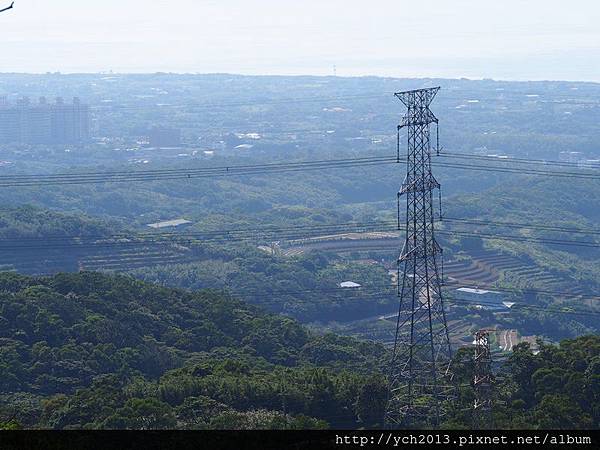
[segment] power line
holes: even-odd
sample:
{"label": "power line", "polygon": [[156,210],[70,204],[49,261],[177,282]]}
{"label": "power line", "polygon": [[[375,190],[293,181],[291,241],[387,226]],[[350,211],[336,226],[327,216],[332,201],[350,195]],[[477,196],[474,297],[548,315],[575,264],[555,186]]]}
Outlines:
{"label": "power line", "polygon": [[[340,287],[322,288],[306,288],[291,290],[271,290],[263,288],[259,289],[244,289],[245,294],[259,295],[263,298],[267,298],[270,295],[300,295],[310,293],[315,293],[320,294],[324,293],[348,295],[353,294],[364,294],[364,291],[372,293],[369,295],[376,295],[388,293],[396,295],[397,285],[391,285],[386,283],[381,285],[375,284],[358,288],[344,288]],[[463,287],[469,284],[475,285],[479,288],[484,288],[513,295],[536,294],[542,294],[550,296],[563,297],[574,297],[578,299],[600,301],[600,295],[585,294],[570,292],[529,288],[507,288],[483,283],[473,280],[464,280],[450,281],[446,280],[443,284],[444,288],[452,287]],[[374,289],[379,289],[379,291],[370,292]],[[486,302],[482,300],[474,303]],[[222,288],[215,287],[220,291]],[[490,303],[496,306],[497,303]],[[45,276],[51,276],[50,273]]]}
{"label": "power line", "polygon": [[527,175],[544,176],[577,179],[585,179],[600,180],[600,174],[582,173],[572,172],[552,171],[533,169],[529,169],[505,167],[500,167],[484,166],[475,164],[455,163],[432,162],[433,165],[437,167],[451,168],[465,170],[471,170],[487,172],[502,173],[512,173],[522,175]]}
{"label": "power line", "polygon": [[[110,243],[96,243],[89,245],[64,245],[60,244],[41,248],[45,250],[51,248],[57,249],[68,248],[82,249],[91,248],[99,249],[130,248],[136,253],[129,254],[89,255],[93,257],[104,257],[108,260],[99,262],[100,267],[131,262],[137,259],[148,259],[147,253],[141,252],[141,249],[154,245],[162,246],[182,242],[156,241],[158,242]],[[502,292],[508,292],[512,294],[522,294],[529,293],[578,298],[576,299],[600,300],[600,296],[564,291],[538,289],[533,287],[507,289],[492,285],[485,285],[475,280],[462,280],[454,285],[463,285],[468,282],[475,283],[479,287],[484,287]],[[33,270],[36,266],[29,263],[33,261],[40,262],[40,255],[33,255],[29,257],[21,257],[19,261],[10,265],[21,268],[21,270]],[[193,259],[175,261],[169,260],[170,255],[165,255],[166,260],[161,264],[185,264],[194,263]],[[43,259],[44,264],[51,262],[59,263],[68,257],[54,258],[50,254]],[[223,243],[228,242],[228,238],[214,237],[210,240],[205,238],[205,241],[199,243],[214,242]],[[229,240],[237,241],[257,239],[254,237],[237,237]],[[3,246],[1,250],[22,249],[17,246]],[[514,241],[514,237],[503,237],[495,236],[495,237]],[[30,248],[39,250],[40,246],[31,246]],[[445,286],[454,284],[446,281]],[[477,234],[466,234],[471,237]],[[183,258],[187,255],[178,255]],[[94,264],[93,260],[87,263]],[[323,229],[317,229],[320,233]]]}
{"label": "power line", "polygon": [[522,242],[539,243],[566,246],[575,246],[593,248],[600,248],[600,243],[588,241],[575,241],[559,239],[539,238],[515,235],[506,235],[486,233],[476,232],[464,232],[455,230],[453,231],[438,230],[436,233],[444,235],[470,237],[474,237],[493,240],[515,241]]}
{"label": "power line", "polygon": [[[187,249],[177,248],[177,245],[182,245],[241,242],[261,242],[270,243],[282,240],[299,240],[298,245],[331,243],[337,241],[319,240],[324,232],[331,233],[345,232],[344,235],[336,236],[341,241],[360,233],[392,232],[391,222],[387,222],[389,228],[384,231],[380,226],[386,222],[367,222],[365,223],[335,224],[310,227],[300,226],[283,228],[223,230],[208,232],[181,234],[149,235],[119,235],[111,237],[103,236],[97,241],[86,241],[89,237],[77,238],[69,242],[62,237],[53,238],[34,238],[24,244],[5,239],[10,244],[4,245],[0,244],[0,251],[24,250],[41,251],[67,249],[72,251],[93,250],[100,252],[104,250],[113,250],[110,254],[98,253],[89,253],[86,257],[106,259],[101,261],[89,260],[87,264],[97,263],[100,267],[132,262],[132,260],[149,259],[148,252],[151,247],[169,248],[174,254],[164,256],[162,264],[188,264],[194,262],[194,254],[186,255]],[[437,232],[444,235],[515,241],[567,245],[575,245],[598,248],[600,244],[580,241],[538,239],[519,236],[442,230]],[[60,263],[71,258],[49,254],[42,257],[37,254],[24,255],[8,265],[25,270],[35,270],[38,266],[30,262],[40,262],[40,257],[46,263],[51,262]],[[568,292],[545,291],[533,288],[524,288],[524,290],[555,295],[557,294],[583,298],[581,294],[575,294]],[[130,249],[131,253],[127,254],[121,252],[115,253],[115,249],[123,250]],[[380,239],[387,239],[396,237],[383,235]],[[176,257],[184,258],[180,261],[172,261]],[[76,255],[81,259],[87,255]],[[160,263],[150,259],[150,263]],[[294,248],[293,243],[288,248]],[[87,260],[82,259],[83,265]],[[498,289],[494,286],[489,287],[493,289]],[[348,226],[355,227],[349,230]]]}
{"label": "power line", "polygon": [[[314,294],[342,295],[341,300],[347,299],[349,295],[356,295],[366,298],[374,298],[388,295],[397,296],[397,285],[386,284],[382,285],[363,286],[359,288],[326,287],[297,289],[293,290],[272,290],[243,288],[243,294],[232,292],[228,288],[210,287],[204,288],[226,292],[235,297],[240,296],[260,296],[261,300],[257,305],[262,306],[281,306],[281,296],[303,296]],[[600,315],[600,311],[592,310],[567,310],[568,306],[563,307],[539,306],[513,301],[513,305],[506,310],[517,310],[545,312],[562,315],[576,315],[581,316]],[[485,285],[477,284],[480,289],[484,287],[511,294],[523,294],[527,292],[542,293],[553,296],[570,296],[582,299],[600,300],[600,296],[596,295],[578,294],[560,291],[530,289],[504,288],[491,285]],[[487,300],[471,300],[450,296],[446,293],[443,298],[452,304],[476,305],[498,307],[500,303]],[[461,281],[445,282],[443,287],[456,286],[464,286],[468,280]],[[312,304],[316,302],[306,299],[294,299],[294,304],[306,303]],[[319,304],[330,300],[323,299]]]}
{"label": "power line", "polygon": [[367,164],[373,162],[391,162],[394,158],[390,156],[381,156],[379,157],[351,158],[309,161],[237,165],[190,168],[155,169],[156,170],[128,171],[84,172],[76,173],[48,174],[24,175],[5,175],[0,178],[0,182],[9,181],[21,181],[25,182],[36,181],[50,181],[57,180],[82,179],[102,177],[135,177],[189,174],[195,175],[219,173],[231,174],[244,173],[258,171],[276,170],[294,168],[300,168],[304,169],[315,168],[326,168],[330,166],[339,166]]}
{"label": "power line", "polygon": [[[65,241],[72,240],[75,245],[86,244],[85,239],[100,240],[117,240],[122,239],[131,240],[135,243],[155,242],[166,243],[197,239],[205,241],[230,241],[256,239],[268,237],[275,240],[302,239],[324,237],[320,234],[312,235],[306,232],[323,233],[337,233],[352,234],[366,232],[375,232],[396,231],[395,221],[373,221],[371,222],[353,222],[317,225],[275,226],[268,226],[260,228],[238,228],[192,232],[150,233],[127,233],[72,236],[58,236],[17,238],[13,237],[0,239],[0,249],[23,248],[21,244],[4,246],[3,243],[14,243],[14,240],[53,245],[57,244],[60,246]],[[128,242],[119,241],[115,244],[128,244]],[[108,242],[98,242],[103,245]],[[31,248],[40,248],[35,245]],[[390,227],[384,230],[384,226]]]}
{"label": "power line", "polygon": [[[261,290],[249,290],[243,287],[243,294],[234,292],[227,289],[214,289],[225,292],[235,297],[239,297],[260,295],[261,301],[255,305],[262,306],[277,306],[281,305],[281,296],[290,296],[316,294],[338,294],[343,295],[337,300],[345,300],[351,295],[355,295],[362,298],[379,298],[383,296],[397,296],[397,285],[390,285],[384,290],[376,286],[356,288],[323,288],[303,289],[292,291],[281,291],[265,292]],[[582,310],[570,310],[571,306],[559,307],[553,306],[531,305],[521,302],[510,302],[514,304],[509,308],[504,306],[504,310],[496,312],[507,312],[520,310],[538,312],[548,312],[553,314],[564,315],[586,316],[591,315],[596,316],[600,316],[600,311],[588,309]],[[446,291],[444,295],[445,302],[447,299],[449,304],[480,306],[485,306],[497,308],[503,305],[500,303],[488,300],[471,300],[448,295]],[[323,303],[332,299],[329,299],[316,302],[306,299],[294,299],[294,304],[300,304],[305,303],[310,304]],[[359,319],[355,321],[370,320],[380,317],[386,317],[386,314],[363,319]]]}
{"label": "power line", "polygon": [[[281,296],[304,296],[312,294],[338,294],[342,295],[338,300],[344,300],[350,295],[355,295],[366,298],[376,298],[387,295],[392,296],[397,296],[397,285],[373,285],[357,288],[325,287],[290,290],[282,290],[266,291],[262,289],[254,289],[242,288],[244,293],[231,291],[230,288],[208,287],[201,289],[208,290],[220,291],[241,299],[245,296],[260,295],[261,301],[253,306],[276,306],[281,305]],[[514,306],[507,307],[505,312],[520,310],[546,312],[561,315],[569,315],[592,316],[600,315],[600,311],[592,310],[586,310],[574,311],[563,308],[532,305],[521,302],[512,302]],[[487,306],[498,307],[500,303],[487,300],[472,300],[459,298],[445,294],[444,298],[449,300],[449,303],[459,305]],[[294,304],[316,304],[308,299],[294,299]],[[316,303],[329,302],[328,298]],[[373,319],[380,316],[375,316],[364,320]]]}
{"label": "power line", "polygon": [[80,173],[70,174],[35,175],[17,175],[0,177],[0,187],[18,187],[48,185],[68,185],[146,181],[171,180],[207,178],[261,174],[284,173],[292,172],[382,165],[395,163],[396,157],[386,157],[353,158],[300,162],[273,163],[267,164],[221,166],[197,168],[184,168],[142,171]]}
{"label": "power line", "polygon": [[554,225],[505,221],[476,219],[449,217],[444,215],[441,221],[444,222],[451,222],[464,223],[470,225],[474,225],[491,226],[512,228],[521,229],[528,229],[542,231],[550,231],[570,233],[581,234],[600,235],[600,229],[592,228],[569,227]]}
{"label": "power line", "polygon": [[468,280],[464,279],[453,282],[447,280],[444,282],[444,286],[463,286],[468,283],[474,284],[479,288],[487,289],[506,293],[519,295],[532,294],[542,294],[550,296],[567,297],[571,297],[584,300],[589,300],[600,301],[600,295],[589,294],[564,291],[550,290],[532,287],[520,288],[513,288],[501,287],[491,284],[482,283],[475,280]]}
{"label": "power line", "polygon": [[[225,239],[235,239],[239,234],[248,233],[264,235],[277,234],[274,238],[285,239],[290,236],[284,232],[303,231],[310,231],[328,233],[350,233],[404,231],[397,227],[396,221],[391,220],[385,221],[375,221],[359,222],[355,221],[340,223],[287,226],[264,226],[257,228],[252,227],[186,232],[151,232],[78,235],[0,238],[0,249],[5,248],[1,243],[8,242],[40,242],[44,244],[60,241],[76,240],[75,244],[84,244],[86,239],[101,240],[117,239],[134,240],[145,240],[176,239],[185,240],[189,238],[212,238],[221,236]],[[453,223],[471,225],[479,225],[489,227],[503,227],[517,229],[527,229],[541,231],[553,231],[574,234],[600,235],[600,229],[593,228],[571,227],[532,223],[452,217],[445,216],[437,221],[443,223]],[[573,245],[582,244],[587,246],[596,243],[589,241],[576,241],[560,239],[537,238],[529,236],[522,236],[523,238],[534,239],[541,242],[548,241],[552,242],[559,241]],[[303,233],[297,238],[310,237],[321,237],[319,236],[309,236]],[[455,230],[466,234],[468,231]],[[23,248],[20,243],[16,248]],[[444,229],[437,232],[444,233]],[[507,236],[511,239],[515,236]],[[503,236],[498,234],[494,236]]]}
{"label": "power line", "polygon": [[[396,155],[364,158],[352,158],[297,162],[272,163],[248,165],[240,165],[188,168],[157,169],[153,170],[91,172],[52,174],[16,175],[5,175],[0,177],[0,187],[21,187],[47,185],[71,185],[155,181],[208,178],[234,176],[257,175],[271,173],[281,173],[338,168],[348,168],[360,166],[371,166],[405,162]],[[432,162],[433,166],[438,167],[499,173],[509,173],[513,174],[558,177],[576,179],[589,179],[596,180],[600,179],[600,174],[556,171],[507,167],[484,166],[475,164],[436,162]]]}
{"label": "power line", "polygon": [[600,169],[600,163],[596,162],[585,162],[582,166],[579,162],[574,162],[550,160],[525,158],[521,158],[510,156],[503,157],[486,155],[481,155],[468,153],[452,152],[445,151],[440,156],[444,157],[473,160],[471,159],[502,163],[506,163],[532,165],[536,165],[573,168],[580,169]]}
{"label": "power line", "polygon": [[[301,225],[289,227],[244,228],[198,232],[170,233],[152,233],[100,235],[60,236],[13,238],[0,238],[0,250],[24,249],[28,248],[37,249],[64,248],[94,246],[130,246],[156,244],[174,244],[191,241],[208,242],[263,241],[271,240],[280,241],[311,241],[309,242],[296,242],[297,246],[304,244],[318,244],[346,240],[343,236],[370,233],[388,233],[406,230],[397,228],[392,221],[373,221],[371,222],[354,222],[324,225]],[[591,248],[600,248],[600,242],[561,239],[456,230],[436,230],[437,234],[452,236],[470,237],[494,240],[504,240],[566,246],[575,246]],[[556,230],[551,227],[506,222],[476,221],[465,219],[451,218],[451,222],[483,225],[493,227],[508,226],[512,228],[538,229],[543,231]],[[576,232],[586,234],[600,234],[600,231],[577,229],[561,228],[561,231]],[[369,240],[392,238],[392,236],[384,236],[377,238],[364,236]],[[287,246],[294,247],[294,242],[287,242]],[[314,233],[330,233],[324,235]],[[3,245],[6,241],[11,244]]]}
{"label": "power line", "polygon": [[[262,301],[257,305],[281,305],[280,296],[287,296],[328,293],[326,294],[338,293],[343,296],[338,299],[344,300],[350,295],[354,295],[364,298],[377,298],[388,295],[393,296],[397,295],[397,285],[389,285],[387,290],[376,290],[372,291],[372,289],[382,289],[377,287],[345,288],[323,288],[307,289],[292,291],[276,291],[274,292],[254,291],[243,288],[245,295],[260,295]],[[505,306],[502,311],[507,312],[518,310],[540,312],[547,312],[560,315],[595,316],[600,316],[600,310],[570,310],[570,306],[561,307],[551,306],[531,305],[521,302],[510,302],[514,304],[509,308]],[[500,303],[488,300],[471,300],[448,295],[446,291],[443,298],[451,304],[462,305],[485,306],[497,308],[504,305]],[[308,300],[294,299],[294,304],[299,303],[315,303]],[[226,289],[221,290],[235,296],[243,297],[243,295],[230,292]],[[264,301],[270,299],[271,301]]]}

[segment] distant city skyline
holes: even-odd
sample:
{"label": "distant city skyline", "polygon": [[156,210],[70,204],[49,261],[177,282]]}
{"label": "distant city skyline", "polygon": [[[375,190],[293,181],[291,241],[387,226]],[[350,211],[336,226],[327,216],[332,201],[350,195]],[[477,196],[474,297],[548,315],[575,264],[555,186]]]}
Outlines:
{"label": "distant city skyline", "polygon": [[[139,0],[74,1],[17,0],[14,9],[0,15],[0,37],[3,43],[0,61],[0,72],[163,72],[304,75],[333,75],[335,65],[338,76],[358,76],[369,75],[399,77],[488,78],[511,80],[563,80],[600,81],[600,3],[590,0],[527,0],[484,1],[480,0],[432,0],[425,2],[380,0],[373,2],[342,0],[287,2],[279,0],[155,0],[151,2]],[[11,1],[0,0],[0,7],[9,5]]]}

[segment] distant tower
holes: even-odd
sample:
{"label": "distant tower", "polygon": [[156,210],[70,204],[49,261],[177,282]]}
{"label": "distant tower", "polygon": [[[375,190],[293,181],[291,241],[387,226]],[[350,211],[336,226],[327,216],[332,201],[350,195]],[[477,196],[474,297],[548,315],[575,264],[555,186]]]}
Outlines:
{"label": "distant tower", "polygon": [[475,397],[473,408],[473,413],[472,422],[473,429],[493,429],[492,410],[492,383],[493,379],[491,369],[491,357],[489,335],[489,331],[485,330],[479,330],[475,336],[474,369],[473,382],[473,386]]}
{"label": "distant tower", "polygon": [[400,144],[400,129],[407,128],[408,140],[406,177],[398,194],[398,225],[400,229],[400,196],[406,196],[406,237],[398,261],[398,272],[400,304],[396,330],[394,350],[389,372],[389,391],[384,422],[385,428],[439,426],[445,404],[455,396],[455,390],[450,384],[450,370],[451,349],[441,289],[441,281],[438,268],[441,250],[434,236],[433,190],[441,187],[431,172],[431,153],[430,124],[439,122],[429,108],[440,87],[436,87],[398,93],[394,94],[409,109],[398,127],[398,149]]}
{"label": "distant tower", "polygon": [[63,144],[67,142],[68,134],[68,109],[62,97],[57,97],[52,108],[52,117],[51,121],[52,137],[53,144]]}
{"label": "distant tower", "polygon": [[50,108],[45,97],[40,97],[37,105],[31,105],[28,109],[28,122],[27,133],[25,137],[24,142],[31,144],[46,144],[50,143],[51,137],[51,113]]}
{"label": "distant tower", "polygon": [[90,124],[89,107],[81,102],[78,97],[74,97],[71,105],[67,104],[62,97],[57,97],[54,106],[52,104],[51,137],[54,144],[78,144],[88,142],[90,135]]}

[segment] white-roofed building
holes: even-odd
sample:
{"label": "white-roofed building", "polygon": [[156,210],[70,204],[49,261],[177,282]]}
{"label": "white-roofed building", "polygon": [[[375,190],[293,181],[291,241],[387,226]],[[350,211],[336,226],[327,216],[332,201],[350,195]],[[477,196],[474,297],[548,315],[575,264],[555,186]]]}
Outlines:
{"label": "white-roofed building", "polygon": [[151,228],[158,229],[169,228],[174,227],[178,227],[192,223],[193,222],[183,219],[177,219],[173,220],[159,222],[146,225]]}
{"label": "white-roofed building", "polygon": [[463,287],[455,290],[454,295],[457,299],[466,301],[482,307],[486,309],[506,309],[505,305],[501,302],[505,301],[505,295],[500,292],[476,288]]}

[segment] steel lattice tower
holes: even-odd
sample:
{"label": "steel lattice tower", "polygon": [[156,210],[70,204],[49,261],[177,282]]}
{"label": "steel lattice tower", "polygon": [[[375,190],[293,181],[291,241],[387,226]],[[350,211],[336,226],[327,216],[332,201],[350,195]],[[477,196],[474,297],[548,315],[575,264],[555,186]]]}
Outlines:
{"label": "steel lattice tower", "polygon": [[389,389],[384,423],[387,428],[438,426],[444,411],[444,404],[454,396],[454,389],[449,384],[451,350],[442,294],[439,267],[441,259],[441,249],[434,236],[433,190],[441,188],[431,172],[431,145],[430,132],[431,124],[439,122],[429,107],[440,87],[396,93],[395,96],[409,109],[398,127],[398,149],[400,145],[400,130],[406,128],[408,132],[407,162],[407,173],[398,195],[398,226],[400,230],[400,197],[406,195],[406,237],[398,261],[398,293],[400,300],[393,355],[388,377]]}
{"label": "steel lattice tower", "polygon": [[485,330],[481,330],[476,333],[475,338],[474,365],[473,386],[475,397],[473,408],[472,424],[474,429],[490,429],[493,427],[492,414],[492,385],[493,379],[491,369],[491,357],[489,335],[489,331]]}

